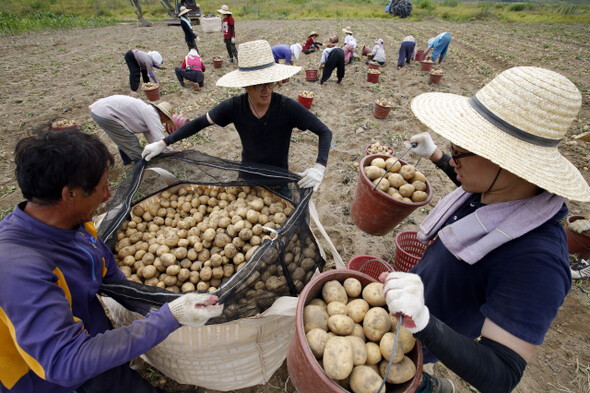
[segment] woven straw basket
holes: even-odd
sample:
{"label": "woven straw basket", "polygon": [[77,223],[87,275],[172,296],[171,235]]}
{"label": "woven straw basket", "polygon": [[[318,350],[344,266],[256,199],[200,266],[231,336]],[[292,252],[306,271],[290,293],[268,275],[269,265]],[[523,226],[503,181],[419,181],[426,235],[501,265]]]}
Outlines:
{"label": "woven straw basket", "polygon": [[[246,318],[223,324],[205,326],[201,328],[182,327],[171,334],[161,343],[141,356],[144,360],[167,376],[182,384],[188,384],[221,391],[235,390],[266,383],[287,357],[288,349],[294,331],[297,297],[279,297],[268,310],[256,317]],[[109,310],[114,321],[121,326],[128,325],[143,316],[126,309],[111,298],[103,297],[102,299]]]}

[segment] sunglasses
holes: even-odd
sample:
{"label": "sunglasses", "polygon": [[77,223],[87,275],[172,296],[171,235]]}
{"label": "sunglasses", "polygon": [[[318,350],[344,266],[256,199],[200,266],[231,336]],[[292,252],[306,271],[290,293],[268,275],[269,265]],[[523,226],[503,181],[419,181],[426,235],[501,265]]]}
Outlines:
{"label": "sunglasses", "polygon": [[262,91],[266,88],[273,89],[278,85],[278,82],[272,82],[274,83],[269,83],[253,85],[254,90],[258,91]]}
{"label": "sunglasses", "polygon": [[455,148],[455,147],[451,142],[450,144],[450,155],[452,160],[454,160],[456,165],[459,166],[461,165],[459,161],[459,159],[468,157],[476,155],[475,153],[470,152],[462,153],[458,153]]}

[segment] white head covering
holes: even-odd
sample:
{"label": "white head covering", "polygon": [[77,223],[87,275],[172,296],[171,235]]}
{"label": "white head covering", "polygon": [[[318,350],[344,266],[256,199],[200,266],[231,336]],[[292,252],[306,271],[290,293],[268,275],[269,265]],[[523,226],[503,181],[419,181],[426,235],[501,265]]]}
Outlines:
{"label": "white head covering", "polygon": [[201,57],[200,56],[198,52],[197,49],[193,48],[191,48],[188,54],[188,55],[193,56]]}
{"label": "white head covering", "polygon": [[384,42],[382,39],[378,39],[375,43],[375,45],[383,46]]}
{"label": "white head covering", "polygon": [[153,63],[159,66],[163,64],[163,59],[159,52],[155,51],[151,51],[147,53],[150,58],[151,58]]}
{"label": "white head covering", "polygon": [[298,43],[297,43],[290,46],[291,52],[296,59],[298,60],[301,52],[302,50],[302,46]]}

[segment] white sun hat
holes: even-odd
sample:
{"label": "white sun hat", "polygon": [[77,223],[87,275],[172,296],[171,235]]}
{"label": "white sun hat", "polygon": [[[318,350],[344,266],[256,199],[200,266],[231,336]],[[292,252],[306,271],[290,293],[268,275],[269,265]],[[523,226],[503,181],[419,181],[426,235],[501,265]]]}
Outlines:
{"label": "white sun hat", "polygon": [[151,58],[153,63],[159,66],[163,64],[163,59],[160,53],[156,51],[151,51],[147,53],[150,58]]}
{"label": "white sun hat", "polygon": [[558,152],[557,146],[578,114],[582,101],[581,93],[570,80],[558,73],[538,67],[515,67],[504,71],[483,87],[471,98],[448,93],[423,93],[411,100],[411,108],[418,119],[432,130],[456,145],[491,161],[508,171],[549,192],[571,200],[590,202],[590,188],[577,168]]}
{"label": "white sun hat", "polygon": [[178,17],[179,17],[190,12],[190,9],[187,8],[183,6],[180,7],[180,12],[178,13]]}
{"label": "white sun hat", "polygon": [[222,14],[232,14],[232,12],[230,12],[228,6],[226,5],[222,5],[221,8],[216,11]]}
{"label": "white sun hat", "polygon": [[296,60],[298,60],[300,56],[302,49],[302,48],[301,44],[297,43],[290,45],[291,52],[294,56]]}
{"label": "white sun hat", "polygon": [[294,75],[301,70],[301,67],[275,63],[270,44],[265,40],[258,40],[243,43],[239,45],[238,70],[233,71],[219,78],[216,84],[217,86],[238,88],[260,84],[276,82],[286,79]]}

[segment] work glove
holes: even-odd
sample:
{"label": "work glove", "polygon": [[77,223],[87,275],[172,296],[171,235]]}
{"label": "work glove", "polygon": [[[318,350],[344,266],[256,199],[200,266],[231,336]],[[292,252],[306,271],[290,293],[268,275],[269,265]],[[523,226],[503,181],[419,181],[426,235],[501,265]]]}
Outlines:
{"label": "work glove", "polygon": [[298,174],[303,177],[298,183],[299,187],[304,188],[312,188],[313,186],[313,191],[317,191],[323,178],[326,167],[321,164],[317,163],[311,168],[307,169],[303,172]]}
{"label": "work glove", "polygon": [[188,293],[180,297],[169,303],[169,307],[172,314],[181,325],[183,325],[197,328],[205,325],[209,319],[221,315],[224,306],[216,304],[218,300],[217,296],[206,294]]}
{"label": "work glove", "polygon": [[402,325],[408,329],[411,333],[416,333],[422,330],[427,326],[429,319],[429,311],[424,302],[424,291],[423,284],[419,276],[412,273],[396,272],[386,273],[380,275],[379,279],[384,282],[384,291],[387,305],[391,314],[394,315],[401,313],[403,317]]}
{"label": "work glove", "polygon": [[[437,148],[432,139],[430,135],[426,132],[412,136],[409,141],[404,142],[406,148],[411,148],[410,151],[420,157],[428,159],[433,155]],[[414,144],[416,144],[414,147],[410,147]]]}
{"label": "work glove", "polygon": [[234,44],[235,44],[235,37],[232,37],[231,39],[231,43]]}
{"label": "work glove", "polygon": [[146,145],[142,153],[142,158],[149,162],[152,158],[163,152],[163,151],[166,147],[166,143],[162,140]]}

